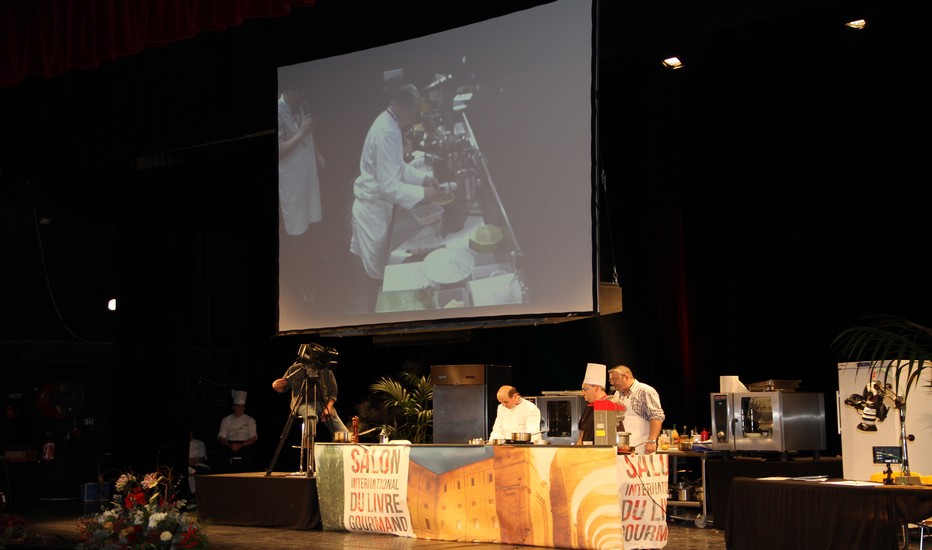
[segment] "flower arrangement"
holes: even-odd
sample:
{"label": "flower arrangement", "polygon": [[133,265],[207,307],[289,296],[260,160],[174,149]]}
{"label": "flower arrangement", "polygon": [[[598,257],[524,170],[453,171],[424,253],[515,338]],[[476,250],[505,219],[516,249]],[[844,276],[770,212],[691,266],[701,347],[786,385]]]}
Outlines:
{"label": "flower arrangement", "polygon": [[110,503],[102,507],[101,513],[84,518],[79,523],[81,543],[76,547],[80,549],[121,550],[180,549],[193,550],[208,548],[207,533],[198,525],[196,513],[185,511],[186,500],[176,498],[177,490],[169,469],[161,469],[146,475],[140,479],[132,472],[122,474],[114,483],[114,495]]}
{"label": "flower arrangement", "polygon": [[23,518],[17,515],[5,514],[0,514],[0,548],[5,548],[7,544],[22,542],[26,537],[25,526],[26,524]]}

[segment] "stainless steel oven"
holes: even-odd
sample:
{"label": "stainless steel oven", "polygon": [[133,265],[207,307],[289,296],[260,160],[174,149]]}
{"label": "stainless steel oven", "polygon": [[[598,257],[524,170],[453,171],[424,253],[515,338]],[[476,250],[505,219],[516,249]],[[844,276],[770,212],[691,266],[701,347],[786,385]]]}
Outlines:
{"label": "stainless steel oven", "polygon": [[717,450],[746,451],[818,451],[826,448],[825,414],[824,397],[822,393],[798,392],[764,391],[765,392],[711,393],[712,449]]}
{"label": "stainless steel oven", "polygon": [[541,412],[541,422],[542,438],[553,444],[562,445],[573,445],[579,437],[578,422],[587,404],[579,391],[567,391],[565,392],[550,392],[546,395],[525,397],[537,405]]}

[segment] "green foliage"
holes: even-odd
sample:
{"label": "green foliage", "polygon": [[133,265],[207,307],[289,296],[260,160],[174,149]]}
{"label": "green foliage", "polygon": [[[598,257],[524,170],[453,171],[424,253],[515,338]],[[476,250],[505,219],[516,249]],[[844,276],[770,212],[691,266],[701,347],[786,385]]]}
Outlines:
{"label": "green foliage", "polygon": [[392,377],[383,377],[377,382],[370,385],[370,390],[384,409],[387,416],[386,427],[392,439],[404,439],[416,443],[429,443],[430,439],[433,416],[432,404],[433,386],[429,375],[422,376],[406,371]]}
{"label": "green foliage", "polygon": [[871,377],[878,373],[878,378],[884,385],[890,384],[904,393],[899,397],[904,405],[911,388],[917,385],[921,374],[926,369],[932,367],[932,328],[926,327],[900,317],[888,315],[878,315],[865,318],[867,324],[850,328],[837,335],[832,346],[838,351],[841,361],[869,361]]}

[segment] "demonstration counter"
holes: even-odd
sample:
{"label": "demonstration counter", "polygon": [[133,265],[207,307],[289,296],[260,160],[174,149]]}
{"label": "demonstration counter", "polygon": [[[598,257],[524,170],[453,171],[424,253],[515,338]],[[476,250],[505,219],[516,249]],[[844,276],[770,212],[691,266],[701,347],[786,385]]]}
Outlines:
{"label": "demonstration counter", "polygon": [[356,531],[439,540],[571,548],[664,548],[668,537],[665,513],[669,469],[666,455],[620,455],[613,446],[495,445],[412,445],[324,444],[315,445],[320,515],[323,529]]}

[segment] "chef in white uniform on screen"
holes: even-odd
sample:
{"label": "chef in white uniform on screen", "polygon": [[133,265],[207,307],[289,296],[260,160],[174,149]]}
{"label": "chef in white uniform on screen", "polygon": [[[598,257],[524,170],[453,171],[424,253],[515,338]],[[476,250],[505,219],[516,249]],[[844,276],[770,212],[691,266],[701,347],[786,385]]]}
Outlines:
{"label": "chef in white uniform on screen", "polygon": [[294,87],[290,87],[282,92],[278,101],[279,179],[279,198],[284,229],[288,235],[302,235],[310,224],[320,222],[322,218],[321,206],[319,169],[323,167],[324,161],[315,143],[313,131],[313,120],[306,102],[305,92]]}
{"label": "chef in white uniform on screen", "polygon": [[360,174],[354,182],[354,202],[352,208],[352,235],[350,251],[360,257],[368,277],[380,283],[383,277],[388,255],[388,247],[394,205],[410,209],[423,200],[432,201],[437,195],[437,182],[428,170],[416,168],[404,161],[404,131],[416,121],[420,114],[421,97],[415,85],[406,84],[390,90],[390,105],[376,117],[366,136],[359,163]]}

